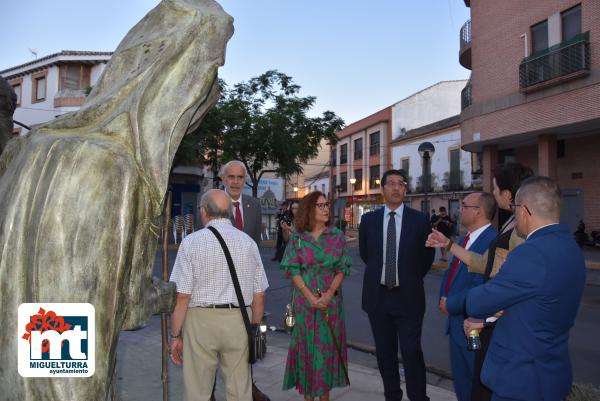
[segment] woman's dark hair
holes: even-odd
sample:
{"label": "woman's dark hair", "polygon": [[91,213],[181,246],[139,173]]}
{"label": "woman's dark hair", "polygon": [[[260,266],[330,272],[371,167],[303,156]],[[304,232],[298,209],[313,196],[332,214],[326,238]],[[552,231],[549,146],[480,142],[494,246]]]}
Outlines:
{"label": "woman's dark hair", "polygon": [[[327,199],[323,193],[319,191],[314,191],[303,197],[300,202],[299,207],[296,214],[294,219],[294,223],[296,228],[299,232],[311,231],[314,227],[314,212],[319,198],[323,197]],[[329,220],[325,225],[329,225]]]}
{"label": "woman's dark hair", "polygon": [[529,168],[519,163],[510,162],[503,165],[497,166],[493,171],[493,176],[496,180],[496,184],[501,191],[506,190],[510,191],[513,200],[517,191],[525,179],[534,175],[533,171]]}
{"label": "woman's dark hair", "polygon": [[294,204],[299,204],[299,201],[297,200],[290,200],[289,202],[288,209],[291,213],[292,209],[292,208]]}

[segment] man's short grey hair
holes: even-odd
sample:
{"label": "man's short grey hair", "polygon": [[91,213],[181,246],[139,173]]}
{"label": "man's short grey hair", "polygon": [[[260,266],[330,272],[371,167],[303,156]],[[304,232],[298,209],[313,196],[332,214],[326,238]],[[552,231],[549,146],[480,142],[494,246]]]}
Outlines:
{"label": "man's short grey hair", "polygon": [[493,195],[489,193],[485,192],[475,192],[480,195],[478,199],[478,205],[483,211],[486,218],[490,221],[494,219],[496,212],[497,208],[497,204],[495,199]]}
{"label": "man's short grey hair", "polygon": [[245,176],[247,177],[248,175],[246,167],[244,163],[238,160],[231,160],[221,167],[219,174],[219,177],[224,178],[226,174],[227,169],[231,166],[234,165],[238,165],[243,168]]}
{"label": "man's short grey hair", "polygon": [[203,208],[206,212],[209,219],[224,218],[230,219],[231,209],[232,205],[230,199],[227,200],[226,208],[222,209],[217,204],[214,200],[211,191],[207,191],[201,198],[200,203],[200,208]]}
{"label": "man's short grey hair", "polygon": [[558,222],[560,218],[560,214],[561,192],[557,183],[552,178],[541,176],[534,176],[523,181],[516,195],[515,200],[517,204],[525,204],[529,209],[532,215]]}

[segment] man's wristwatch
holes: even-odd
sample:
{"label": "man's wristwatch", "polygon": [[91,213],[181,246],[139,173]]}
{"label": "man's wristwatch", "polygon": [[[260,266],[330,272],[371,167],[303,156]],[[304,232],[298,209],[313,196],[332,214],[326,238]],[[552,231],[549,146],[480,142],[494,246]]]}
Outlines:
{"label": "man's wristwatch", "polygon": [[174,335],[171,333],[169,333],[172,340],[173,339],[181,338],[182,334],[181,333],[178,335]]}

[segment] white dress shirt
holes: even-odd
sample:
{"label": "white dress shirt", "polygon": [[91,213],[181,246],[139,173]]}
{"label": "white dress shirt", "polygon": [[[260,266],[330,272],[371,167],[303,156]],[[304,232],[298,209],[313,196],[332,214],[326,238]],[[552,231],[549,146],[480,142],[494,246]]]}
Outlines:
{"label": "white dress shirt", "polygon": [[[232,303],[239,306],[237,298],[225,255],[215,235],[209,229],[205,228],[186,237],[181,243],[170,279],[177,287],[177,292],[191,295],[189,307],[203,306]],[[217,229],[223,238],[231,254],[246,306],[251,305],[254,293],[264,292],[268,286],[267,279],[257,245],[252,238],[242,231],[234,227],[229,219],[222,218],[209,221],[206,227],[211,226]]]}
{"label": "white dress shirt", "polygon": [[[402,203],[399,207],[393,210],[389,209],[386,204],[384,208],[383,233],[383,260],[381,280],[381,284],[385,286],[385,266],[386,260],[387,238],[387,234],[388,226],[390,218],[389,214],[393,211],[396,213],[394,217],[396,228],[396,242],[395,251],[397,256],[396,261],[396,269],[398,264],[398,252],[401,233],[402,221],[404,206]],[[399,286],[398,275],[396,273],[396,281],[395,286]]]}
{"label": "white dress shirt", "polygon": [[467,234],[469,236],[469,240],[465,245],[464,249],[468,250],[471,246],[478,238],[482,233],[484,231],[492,224],[490,223],[487,224],[477,229],[472,232]]}

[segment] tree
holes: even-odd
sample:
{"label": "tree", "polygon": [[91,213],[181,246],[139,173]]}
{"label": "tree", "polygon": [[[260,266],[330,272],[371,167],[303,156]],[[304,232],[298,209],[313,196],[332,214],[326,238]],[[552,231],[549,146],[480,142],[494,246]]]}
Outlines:
{"label": "tree", "polygon": [[209,112],[197,130],[190,135],[199,142],[204,164],[216,166],[233,159],[241,160],[246,166],[251,182],[253,196],[257,196],[258,184],[263,174],[267,172],[275,172],[279,177],[287,178],[293,174],[301,174],[303,170],[302,165],[318,154],[320,144],[323,139],[335,144],[338,139],[335,133],[344,126],[343,120],[331,111],[326,111],[319,117],[310,117],[306,115],[314,105],[316,98],[311,96],[303,97],[299,96],[300,86],[294,83],[291,77],[272,69],[259,76],[229,88],[224,82],[220,81],[222,95],[215,107]]}

